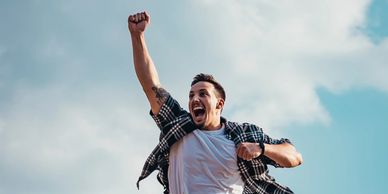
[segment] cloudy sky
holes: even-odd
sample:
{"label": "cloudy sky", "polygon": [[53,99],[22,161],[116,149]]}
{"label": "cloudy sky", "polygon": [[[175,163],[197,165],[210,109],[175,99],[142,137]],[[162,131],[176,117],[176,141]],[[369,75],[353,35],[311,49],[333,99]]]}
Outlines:
{"label": "cloudy sky", "polygon": [[142,182],[140,192],[136,189],[135,184],[145,159],[157,143],[158,129],[148,115],[149,106],[134,73],[129,35],[126,22],[129,14],[145,10],[151,15],[151,23],[146,34],[149,50],[158,69],[162,85],[186,107],[189,85],[193,76],[199,72],[212,73],[223,84],[227,92],[227,100],[223,115],[232,121],[256,123],[274,138],[289,137],[304,157],[304,165],[290,169],[269,169],[278,181],[300,194],[384,193],[388,171],[387,141],[388,127],[388,0],[330,0],[322,1],[300,0],[215,0],[147,1],[37,0],[22,1],[0,0],[0,194],[95,194],[162,193],[154,175]]}

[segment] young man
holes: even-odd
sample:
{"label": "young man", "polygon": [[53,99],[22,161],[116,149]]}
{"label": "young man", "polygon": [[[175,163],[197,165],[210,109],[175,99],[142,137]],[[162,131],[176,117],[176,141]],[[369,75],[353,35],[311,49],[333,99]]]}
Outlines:
{"label": "young man", "polygon": [[165,193],[178,194],[194,194],[215,193],[220,194],[263,193],[293,193],[290,189],[277,183],[268,173],[268,164],[278,167],[294,167],[302,164],[302,158],[288,139],[273,139],[263,133],[262,129],[255,125],[247,123],[241,124],[228,121],[221,116],[226,96],[224,89],[211,75],[199,74],[194,77],[189,94],[189,112],[181,108],[178,102],[161,86],[156,69],[147,49],[145,41],[144,32],[151,20],[147,13],[143,12],[128,16],[128,25],[132,42],[135,71],[151,106],[151,114],[161,131],[159,143],[148,158],[145,164],[137,185],[139,186],[139,182],[157,169],[159,170],[158,179],[165,189]]}

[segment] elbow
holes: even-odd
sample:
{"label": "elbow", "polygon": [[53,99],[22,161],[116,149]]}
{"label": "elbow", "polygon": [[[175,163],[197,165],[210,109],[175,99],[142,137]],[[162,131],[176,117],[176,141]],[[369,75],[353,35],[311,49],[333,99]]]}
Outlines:
{"label": "elbow", "polygon": [[303,159],[301,154],[297,152],[293,154],[288,157],[287,158],[284,162],[285,163],[281,166],[288,168],[296,167],[302,164],[303,163]]}
{"label": "elbow", "polygon": [[295,157],[294,162],[293,164],[295,164],[291,167],[295,167],[301,165],[303,162],[303,158],[301,154],[297,152]]}

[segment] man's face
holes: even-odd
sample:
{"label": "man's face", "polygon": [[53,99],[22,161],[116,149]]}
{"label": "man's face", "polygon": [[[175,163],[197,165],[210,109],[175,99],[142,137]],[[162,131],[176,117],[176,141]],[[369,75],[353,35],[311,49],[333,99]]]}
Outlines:
{"label": "man's face", "polygon": [[200,81],[192,86],[189,95],[189,108],[190,112],[195,124],[200,128],[211,130],[212,129],[217,129],[220,123],[220,115],[224,104],[222,103],[224,102],[222,98],[218,98],[216,94],[217,92],[212,84],[204,81]]}

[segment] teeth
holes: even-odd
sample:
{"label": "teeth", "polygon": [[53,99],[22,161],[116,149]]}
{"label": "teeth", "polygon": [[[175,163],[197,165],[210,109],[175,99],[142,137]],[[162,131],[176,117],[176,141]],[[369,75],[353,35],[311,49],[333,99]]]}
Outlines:
{"label": "teeth", "polygon": [[202,110],[204,108],[200,107],[194,107],[193,110]]}

